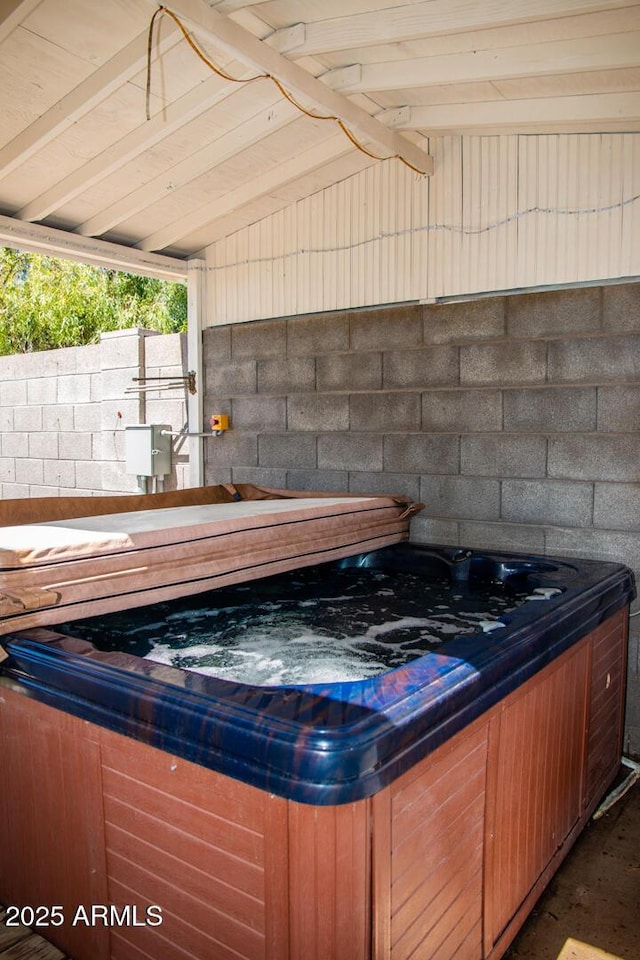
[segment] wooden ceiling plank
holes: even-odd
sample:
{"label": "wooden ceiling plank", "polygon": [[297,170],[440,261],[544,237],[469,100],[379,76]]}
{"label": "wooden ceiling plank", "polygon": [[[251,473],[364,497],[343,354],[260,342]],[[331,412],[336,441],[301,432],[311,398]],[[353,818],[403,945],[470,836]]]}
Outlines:
{"label": "wooden ceiling plank", "polygon": [[212,202],[196,209],[146,238],[136,245],[138,249],[146,251],[162,250],[170,247],[209,223],[261,198],[351,151],[349,143],[340,133],[336,133],[319,144],[275,166]]}
{"label": "wooden ceiling plank", "polygon": [[404,6],[349,15],[306,24],[304,41],[291,52],[291,56],[315,55],[354,48],[409,41],[417,37],[433,37],[446,34],[461,33],[504,25],[533,22],[537,20],[556,19],[634,5],[635,0],[508,0],[485,0],[481,3],[470,3],[466,0],[429,0]]}
{"label": "wooden ceiling plank", "polygon": [[310,107],[340,118],[356,137],[373,146],[387,157],[398,155],[405,161],[426,174],[433,173],[433,160],[424,150],[380,124],[364,110],[335,92],[298,65],[288,60],[234,22],[212,9],[202,0],[174,0],[170,8],[197,34],[217,46],[222,47],[247,64],[278,79],[288,91]]}
{"label": "wooden ceiling plank", "polygon": [[39,6],[42,0],[0,0],[0,44]]}
{"label": "wooden ceiling plank", "polygon": [[640,119],[640,96],[638,92],[617,94],[600,94],[517,100],[467,103],[412,107],[398,115],[397,111],[389,111],[381,116],[388,124],[404,129],[415,129],[448,134],[493,129],[504,127],[506,132],[528,132],[532,126],[540,130],[546,125],[572,124],[574,131],[579,127],[586,132],[601,131],[603,122],[611,122],[620,130],[620,123],[626,123],[630,129],[637,130]]}
{"label": "wooden ceiling plank", "polygon": [[[147,55],[147,31],[139,35],[121,51],[71,91],[0,150],[0,179],[4,178],[19,166],[107,98],[116,90],[144,68]],[[172,25],[171,31],[164,36],[157,48],[158,56],[177,43],[181,36],[177,28]]]}
{"label": "wooden ceiling plank", "polygon": [[237,127],[204,146],[194,154],[169,169],[80,225],[75,232],[85,236],[99,236],[188,183],[201,176],[241,151],[253,145],[267,135],[275,132],[299,117],[298,111],[286,101],[281,100],[243,122]]}
{"label": "wooden ceiling plank", "polygon": [[558,41],[486,51],[480,50],[456,54],[434,56],[375,64],[362,64],[358,75],[351,66],[330,71],[322,76],[325,83],[338,86],[341,91],[349,94],[427,86],[431,84],[451,84],[534,76],[633,67],[640,63],[640,30],[605,37],[593,37]]}

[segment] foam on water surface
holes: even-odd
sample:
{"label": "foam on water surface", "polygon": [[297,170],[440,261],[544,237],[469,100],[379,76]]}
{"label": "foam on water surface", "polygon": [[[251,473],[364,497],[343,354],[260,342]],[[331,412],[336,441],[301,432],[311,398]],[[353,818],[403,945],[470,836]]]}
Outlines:
{"label": "foam on water surface", "polygon": [[156,662],[221,678],[256,685],[282,685],[341,682],[368,678],[392,670],[437,649],[454,636],[478,633],[480,621],[500,617],[522,601],[493,584],[473,589],[413,573],[354,568],[327,571],[317,566],[196,596],[67,624],[59,629],[88,640],[101,650],[119,650],[145,657]]}

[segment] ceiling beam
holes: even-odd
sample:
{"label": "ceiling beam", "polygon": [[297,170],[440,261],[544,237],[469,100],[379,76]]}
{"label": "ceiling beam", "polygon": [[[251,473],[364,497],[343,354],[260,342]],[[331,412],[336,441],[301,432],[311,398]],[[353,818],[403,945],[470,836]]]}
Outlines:
{"label": "ceiling beam", "polygon": [[485,50],[480,50],[379,63],[356,64],[330,71],[323,75],[323,81],[345,94],[351,94],[437,85],[474,82],[632,67],[640,65],[640,30],[603,37],[591,37]]}
{"label": "ceiling beam", "polygon": [[198,151],[162,173],[80,225],[76,232],[84,236],[99,236],[174,192],[267,136],[279,130],[299,117],[298,111],[284,99],[279,101],[246,120],[233,129],[223,134],[215,140],[206,144]]}
{"label": "ceiling beam", "polygon": [[338,94],[298,65],[287,59],[233,21],[211,9],[204,0],[174,0],[170,7],[198,36],[223,49],[255,69],[277,78],[290,93],[304,102],[305,106],[339,118],[357,138],[378,151],[385,157],[398,156],[421,172],[427,174],[433,173],[433,160],[423,149],[381,124],[363,109]]}
{"label": "ceiling beam", "polygon": [[382,119],[395,129],[427,129],[435,134],[504,133],[532,133],[556,132],[560,129],[572,132],[602,132],[638,129],[640,118],[640,93],[635,92],[573,96],[407,107],[402,111],[390,110],[382,113]]}
{"label": "ceiling beam", "polygon": [[81,238],[70,233],[36,224],[29,224],[4,216],[0,216],[0,245],[103,267],[178,282],[187,277],[187,262],[177,258],[145,252],[132,248],[99,240]]}
{"label": "ceiling beam", "polygon": [[42,0],[0,0],[0,44],[39,6]]}
{"label": "ceiling beam", "polygon": [[[337,17],[304,24],[304,34],[298,46],[290,49],[291,55],[297,57],[362,47],[395,43],[447,34],[468,32],[507,25],[533,22],[537,20],[556,19],[633,5],[637,0],[507,0],[485,0],[481,3],[471,3],[467,0],[426,0],[426,1]],[[229,13],[229,7],[220,3],[219,8]]]}
{"label": "ceiling beam", "polygon": [[[70,127],[97,105],[105,100],[117,89],[140,72],[146,64],[147,52],[147,31],[139,35],[122,50],[56,103],[53,107],[22,131],[0,150],[0,180],[8,175],[62,132]],[[157,45],[155,52],[158,57],[177,43],[181,36],[176,26],[171,23],[171,28]]]}
{"label": "ceiling beam", "polygon": [[154,233],[137,244],[138,249],[148,251],[166,249],[211,223],[242,207],[274,192],[346,154],[352,150],[348,140],[338,132],[307,150],[293,156],[226,194],[198,207],[188,214]]}

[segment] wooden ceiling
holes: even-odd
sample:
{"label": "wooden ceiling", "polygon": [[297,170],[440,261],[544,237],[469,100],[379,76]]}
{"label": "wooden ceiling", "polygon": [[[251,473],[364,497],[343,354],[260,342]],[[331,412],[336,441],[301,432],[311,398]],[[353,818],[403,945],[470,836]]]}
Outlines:
{"label": "wooden ceiling", "polygon": [[[147,49],[150,21],[159,5],[145,0],[0,0],[0,214],[18,222],[33,223],[185,258],[226,235],[375,162],[371,154],[431,175],[430,138],[440,136],[640,131],[640,3],[606,0],[173,0],[155,20],[147,94]],[[264,73],[271,78],[235,83],[214,73],[212,64],[239,81]],[[206,64],[184,37],[181,24],[210,64]],[[341,122],[310,117],[307,113],[338,118]]]}

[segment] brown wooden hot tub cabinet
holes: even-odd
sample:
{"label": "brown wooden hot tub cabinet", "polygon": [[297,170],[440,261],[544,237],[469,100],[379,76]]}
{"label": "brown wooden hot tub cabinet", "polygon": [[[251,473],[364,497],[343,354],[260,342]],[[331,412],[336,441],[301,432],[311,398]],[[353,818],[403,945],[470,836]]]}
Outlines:
{"label": "brown wooden hot tub cabinet", "polygon": [[[194,764],[36,701],[11,679],[0,680],[0,734],[3,750],[0,772],[0,898],[6,903],[61,904],[66,924],[41,931],[78,960],[238,960],[242,958],[280,960],[476,960],[500,957],[618,770],[621,751],[627,608],[619,611],[389,785],[365,800],[338,805],[316,806],[291,801]],[[89,926],[69,920],[78,904],[136,904],[141,918],[150,904],[162,906],[162,925]]]}

